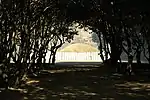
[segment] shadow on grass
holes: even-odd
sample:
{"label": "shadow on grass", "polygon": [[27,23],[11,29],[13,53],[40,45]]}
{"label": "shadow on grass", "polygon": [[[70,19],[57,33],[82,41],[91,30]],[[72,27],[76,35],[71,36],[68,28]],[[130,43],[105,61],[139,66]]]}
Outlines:
{"label": "shadow on grass", "polygon": [[87,64],[85,68],[83,64],[82,67],[72,68],[68,67],[64,67],[57,69],[54,68],[50,70],[44,70],[42,71],[40,76],[35,78],[30,78],[28,82],[20,87],[27,91],[22,95],[24,96],[24,100],[34,100],[32,99],[39,100],[148,100],[150,97],[150,83],[148,78],[142,76],[138,77],[133,76],[129,78],[129,76],[127,81],[127,78],[120,74],[115,73],[115,71],[111,68],[106,67],[98,65],[94,65],[90,68],[91,64],[89,67]]}

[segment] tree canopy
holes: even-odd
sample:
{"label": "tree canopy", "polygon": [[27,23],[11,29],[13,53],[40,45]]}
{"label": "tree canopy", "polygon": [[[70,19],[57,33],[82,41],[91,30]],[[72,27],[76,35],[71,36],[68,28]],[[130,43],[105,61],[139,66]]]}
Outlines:
{"label": "tree canopy", "polygon": [[49,57],[49,63],[54,64],[55,62],[55,56],[58,49],[66,42],[71,42],[75,34],[77,35],[76,29],[71,27],[74,23],[78,23],[82,27],[87,26],[95,32],[100,40],[99,43],[100,56],[104,62],[108,60],[108,56],[110,56],[111,62],[114,66],[120,58],[123,51],[128,55],[128,62],[130,66],[135,55],[139,64],[141,63],[140,57],[142,52],[150,64],[150,23],[149,16],[150,12],[149,5],[149,1],[145,0],[138,0],[140,1],[132,0],[69,0],[19,0],[1,0],[0,3],[0,76],[1,86],[6,88],[10,86],[14,86],[18,85],[23,78],[25,74],[30,73],[34,73],[42,68],[42,63],[46,63],[46,55],[49,50],[51,53]]}

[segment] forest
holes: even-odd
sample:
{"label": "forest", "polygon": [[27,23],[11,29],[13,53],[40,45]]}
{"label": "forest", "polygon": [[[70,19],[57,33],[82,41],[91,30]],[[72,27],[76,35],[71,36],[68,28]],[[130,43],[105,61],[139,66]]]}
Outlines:
{"label": "forest", "polygon": [[[49,65],[55,65],[55,56],[57,51],[64,43],[69,42],[73,40],[74,35],[78,35],[76,29],[72,27],[77,22],[81,28],[87,27],[97,34],[99,40],[99,53],[102,60],[104,64],[107,64],[114,68],[120,64],[122,64],[120,56],[124,51],[128,56],[128,61],[125,69],[130,76],[136,67],[132,69],[133,57],[136,57],[138,67],[142,67],[141,57],[142,53],[148,62],[148,67],[150,63],[150,6],[149,8],[150,1],[146,0],[94,0],[0,0],[0,87],[7,89],[9,87],[18,87],[27,75],[32,74],[39,74],[39,72],[45,68],[46,54],[49,50],[51,53],[49,59]],[[116,67],[120,70],[124,70],[123,67]],[[107,57],[110,56],[110,59]],[[102,53],[105,52],[105,54]]]}

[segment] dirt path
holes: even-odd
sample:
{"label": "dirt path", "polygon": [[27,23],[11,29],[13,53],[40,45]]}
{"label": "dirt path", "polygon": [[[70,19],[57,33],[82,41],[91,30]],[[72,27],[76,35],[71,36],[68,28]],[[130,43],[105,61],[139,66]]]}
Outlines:
{"label": "dirt path", "polygon": [[36,78],[32,78],[28,81],[26,85],[22,86],[21,88],[25,90],[23,95],[24,99],[25,100],[149,100],[150,98],[150,82],[146,81],[146,79],[142,80],[144,78],[137,78],[141,81],[135,81],[138,79],[133,77],[131,78],[135,80],[133,81],[128,81],[122,76],[118,74],[115,74],[115,72],[105,67],[93,67],[91,68],[73,68],[54,70],[48,70],[43,72],[40,77]]}
{"label": "dirt path", "polygon": [[149,100],[150,98],[150,86],[149,82],[143,81],[142,80],[142,78],[137,78],[142,81],[137,81],[136,80],[133,76],[134,81],[128,81],[122,76],[118,74],[116,74],[111,70],[107,68],[102,67],[98,68],[97,67],[95,68],[79,68],[52,70],[45,72],[45,76],[43,73],[42,78],[33,79],[36,81],[34,82],[28,82],[28,85],[27,85],[23,87],[29,89],[27,90],[28,92],[24,95],[26,99],[31,100],[34,98],[37,100]]}

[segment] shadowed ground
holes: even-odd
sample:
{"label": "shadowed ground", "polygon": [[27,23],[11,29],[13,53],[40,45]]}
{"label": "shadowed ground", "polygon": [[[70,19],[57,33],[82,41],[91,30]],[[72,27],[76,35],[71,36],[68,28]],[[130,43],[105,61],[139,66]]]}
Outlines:
{"label": "shadowed ground", "polygon": [[[74,65],[74,67],[62,67],[61,69],[60,64],[57,70],[54,68],[50,70],[44,70],[39,77],[34,78],[30,78],[26,84],[21,86],[20,88],[24,90],[24,94],[22,94],[24,100],[34,100],[32,99],[39,100],[149,100],[150,96],[150,83],[148,77],[144,76],[138,76],[127,77],[123,76],[120,74],[116,74],[114,69],[112,68],[104,67],[97,64],[91,65],[81,65],[77,64],[79,65]],[[8,100],[14,100],[12,99],[7,99]],[[6,100],[6,99],[2,99],[2,100]]]}

